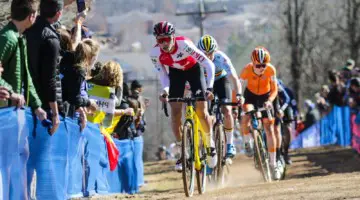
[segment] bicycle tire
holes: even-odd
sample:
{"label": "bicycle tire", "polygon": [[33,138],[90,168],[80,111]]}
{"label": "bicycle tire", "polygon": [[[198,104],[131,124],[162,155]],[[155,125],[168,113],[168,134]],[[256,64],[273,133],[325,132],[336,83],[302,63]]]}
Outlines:
{"label": "bicycle tire", "polygon": [[[285,149],[284,143],[285,139],[285,134],[286,134],[282,123],[281,126],[282,139],[281,150],[281,160],[283,167],[283,172],[280,180],[284,180],[286,176],[287,169],[287,165],[284,159]],[[290,132],[289,134],[291,134]]]}
{"label": "bicycle tire", "polygon": [[199,132],[199,154],[200,160],[201,158],[202,167],[200,171],[196,170],[197,187],[198,189],[199,194],[204,194],[206,190],[207,173],[206,170],[206,150],[203,144],[203,140],[201,139],[201,135]]}
{"label": "bicycle tire", "polygon": [[224,134],[223,125],[219,124],[216,124],[214,129],[215,137],[215,145],[217,153],[218,158],[218,162],[216,166],[215,173],[215,181],[216,181],[218,185],[223,186],[225,181],[225,174],[224,167],[225,161],[224,159],[226,155],[225,146],[225,138]]}
{"label": "bicycle tire", "polygon": [[[194,146],[193,135],[194,137],[193,122],[190,120],[186,120],[183,126],[182,143],[182,149],[181,147],[182,153],[182,173],[183,185],[185,194],[187,197],[191,197],[193,195],[194,191],[195,166],[194,157]],[[187,148],[190,148],[190,152],[187,152]],[[186,173],[188,172],[189,174]]]}
{"label": "bicycle tire", "polygon": [[264,141],[262,136],[259,133],[258,138],[258,139],[260,150],[260,155],[262,156],[262,160],[264,160],[263,164],[262,162],[263,168],[262,166],[263,172],[263,177],[264,177],[266,182],[271,182],[272,180],[272,178],[270,166],[269,155],[267,149],[267,147]]}
{"label": "bicycle tire", "polygon": [[255,152],[256,159],[260,168],[261,173],[263,178],[265,182],[271,182],[272,178],[271,177],[269,162],[269,160],[266,151],[266,147],[263,142],[261,136],[257,130],[254,130],[253,133],[254,134]]}

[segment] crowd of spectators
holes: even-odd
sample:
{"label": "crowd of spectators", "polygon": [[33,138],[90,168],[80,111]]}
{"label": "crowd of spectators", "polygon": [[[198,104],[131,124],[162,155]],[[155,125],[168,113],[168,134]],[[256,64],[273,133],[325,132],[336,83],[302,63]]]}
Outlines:
{"label": "crowd of spectators", "polygon": [[311,99],[306,99],[304,103],[305,109],[305,118],[302,123],[303,125],[300,131],[309,127],[326,115],[331,111],[333,106],[343,107],[345,106],[349,106],[351,110],[351,115],[356,115],[356,123],[360,125],[360,116],[359,112],[360,108],[360,68],[355,66],[355,61],[349,58],[343,68],[336,70],[328,70],[328,80],[329,84],[322,85],[320,91],[315,94],[315,101],[309,100]]}
{"label": "crowd of spectators", "polygon": [[[142,135],[146,126],[144,114],[149,101],[142,96],[143,88],[140,82],[133,81],[130,88],[123,81],[123,72],[118,62],[110,61],[102,63],[97,61],[100,51],[100,46],[89,30],[84,24],[87,16],[83,13],[78,13],[72,26],[68,27],[64,26],[60,22],[64,7],[74,2],[74,0],[11,0],[11,16],[8,23],[0,32],[0,108],[15,106],[19,108],[30,107],[36,120],[47,121],[42,125],[48,125],[50,135],[56,134],[61,120],[67,117],[78,120],[81,130],[85,128],[89,120],[95,115],[104,111],[98,101],[89,94],[89,85],[93,84],[109,88],[115,92],[110,96],[108,101],[114,100],[115,108],[105,115],[105,119],[110,122],[110,126],[114,127],[110,134],[119,139],[132,139]],[[117,116],[121,121],[112,120]]]}

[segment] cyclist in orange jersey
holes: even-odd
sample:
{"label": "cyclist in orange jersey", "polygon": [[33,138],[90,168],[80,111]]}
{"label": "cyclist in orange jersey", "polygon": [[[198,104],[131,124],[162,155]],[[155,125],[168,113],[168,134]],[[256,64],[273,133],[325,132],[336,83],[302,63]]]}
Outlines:
{"label": "cyclist in orange jersey", "polygon": [[[240,80],[246,87],[244,94],[245,102],[243,108],[245,112],[255,108],[265,107],[273,111],[273,102],[277,96],[278,92],[276,74],[276,70],[270,62],[270,54],[268,50],[260,46],[254,49],[251,56],[251,62],[245,66],[240,75]],[[278,166],[276,159],[276,141],[274,129],[274,120],[269,120],[266,112],[262,112],[263,119],[263,123],[266,134],[268,150],[270,157],[270,164],[273,171],[274,179],[280,179],[281,173],[281,166]],[[241,129],[244,136],[246,155],[250,157],[253,156],[253,140],[250,134],[250,116],[244,115],[241,120]]]}

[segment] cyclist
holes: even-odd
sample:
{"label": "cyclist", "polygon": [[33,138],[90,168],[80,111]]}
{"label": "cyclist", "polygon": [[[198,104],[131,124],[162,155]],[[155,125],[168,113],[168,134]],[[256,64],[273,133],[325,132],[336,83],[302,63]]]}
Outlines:
{"label": "cyclist", "polygon": [[285,115],[288,111],[292,112],[293,111],[289,110],[290,106],[289,107],[290,102],[290,98],[282,84],[281,85],[279,79],[278,82],[278,95],[273,103],[273,105],[275,113],[275,128],[276,148],[276,162],[281,171],[282,174],[284,169],[285,163],[283,164],[281,157],[282,152],[281,151],[282,141],[283,143],[282,128],[286,127],[284,120]]}
{"label": "cyclist", "polygon": [[294,93],[291,89],[285,86],[281,80],[278,80],[279,85],[282,85],[288,95],[290,99],[290,101],[289,106],[285,109],[284,114],[283,120],[284,130],[284,135],[283,140],[284,138],[283,145],[283,151],[285,163],[289,165],[293,164],[288,154],[288,152],[291,140],[292,123],[295,121],[296,122],[299,117],[297,103]]}
{"label": "cyclist", "polygon": [[[235,87],[236,95],[236,99],[240,104],[244,102],[241,92],[241,84],[238,78],[234,67],[233,66],[231,61],[226,54],[218,50],[218,46],[216,41],[211,35],[205,35],[201,37],[198,43],[198,47],[215,65],[215,74],[214,91],[214,95],[218,96],[219,100],[226,102],[231,101],[231,97],[232,93],[230,83],[230,79]],[[230,158],[234,157],[236,153],[236,149],[233,143],[234,121],[232,114],[232,106],[225,106],[221,109],[224,115],[224,130],[226,135],[227,143],[227,152],[226,157]]]}
{"label": "cyclist", "polygon": [[[214,75],[215,65],[188,39],[181,36],[175,36],[175,30],[174,25],[166,21],[163,21],[155,24],[153,33],[156,38],[157,43],[151,51],[150,56],[152,61],[160,76],[163,89],[160,99],[161,101],[165,102],[173,98],[182,98],[184,94],[185,82],[188,81],[193,95],[199,100],[196,105],[196,113],[199,118],[203,129],[207,135],[207,146],[210,148],[206,150],[208,154],[207,159],[209,167],[212,168],[216,165],[217,161],[215,146],[212,136],[211,119],[208,113],[206,99],[212,99],[213,97],[212,91],[214,80]],[[177,141],[176,143],[179,149],[181,149],[181,131],[182,103],[176,102],[170,100],[171,112],[172,128]],[[180,172],[182,169],[181,158],[176,163],[175,169]],[[207,86],[205,80],[203,68],[205,68],[208,74],[207,79]]]}
{"label": "cyclist", "polygon": [[[271,109],[278,92],[276,76],[276,70],[270,62],[270,54],[268,50],[261,46],[259,46],[252,51],[251,62],[245,66],[240,75],[240,80],[246,87],[244,94],[245,99],[245,103],[243,107],[245,112],[249,111],[253,107],[257,108],[265,106],[266,108]],[[263,119],[263,123],[266,134],[268,150],[270,157],[270,165],[273,170],[274,179],[281,177],[281,169],[277,166],[276,159],[276,143],[274,129],[274,120],[270,120],[268,117],[267,112],[262,112]],[[253,140],[250,134],[250,116],[246,115],[241,118],[241,125],[242,133],[244,134],[245,148],[246,155],[250,157],[253,156]]]}

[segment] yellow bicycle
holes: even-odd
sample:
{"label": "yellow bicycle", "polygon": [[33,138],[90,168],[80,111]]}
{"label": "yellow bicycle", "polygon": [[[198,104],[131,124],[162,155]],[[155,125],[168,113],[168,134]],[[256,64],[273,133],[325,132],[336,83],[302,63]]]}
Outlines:
{"label": "yellow bicycle", "polygon": [[[187,197],[192,197],[194,190],[194,185],[195,173],[196,171],[197,186],[199,194],[205,193],[206,187],[206,164],[207,147],[206,142],[207,138],[205,133],[202,128],[201,124],[198,117],[195,112],[193,104],[197,101],[197,98],[170,98],[169,101],[174,102],[181,102],[186,103],[186,109],[185,120],[182,127],[183,128],[182,141],[182,151],[181,155],[182,163],[182,173],[184,192]],[[166,102],[164,105],[164,109],[166,116],[168,116],[166,106]]]}

